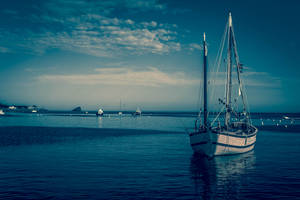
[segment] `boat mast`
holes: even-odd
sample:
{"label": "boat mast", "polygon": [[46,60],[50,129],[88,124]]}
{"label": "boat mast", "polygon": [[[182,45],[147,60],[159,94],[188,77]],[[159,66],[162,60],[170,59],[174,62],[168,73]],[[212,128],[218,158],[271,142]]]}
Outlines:
{"label": "boat mast", "polygon": [[203,58],[203,69],[204,75],[203,79],[204,87],[204,92],[203,90],[204,94],[204,126],[206,130],[207,126],[207,120],[208,116],[207,111],[207,52],[206,39],[205,34],[204,32],[203,39],[203,51],[204,49]]}
{"label": "boat mast", "polygon": [[232,53],[231,47],[232,45],[232,20],[231,13],[229,13],[228,28],[228,43],[227,62],[227,74],[226,93],[226,110],[225,121],[225,125],[228,129],[229,123],[230,125],[231,107],[231,98],[232,80],[232,59],[231,61]]}

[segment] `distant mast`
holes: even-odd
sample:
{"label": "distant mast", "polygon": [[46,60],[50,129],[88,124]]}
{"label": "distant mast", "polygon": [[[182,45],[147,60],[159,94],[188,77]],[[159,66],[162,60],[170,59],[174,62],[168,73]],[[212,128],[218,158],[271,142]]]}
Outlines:
{"label": "distant mast", "polygon": [[232,33],[232,20],[231,13],[229,13],[228,26],[228,43],[227,62],[227,74],[226,93],[226,110],[225,121],[225,125],[228,129],[229,124],[230,124],[231,106],[231,99],[232,81],[232,59],[231,61],[232,55]]}
{"label": "distant mast", "polygon": [[120,98],[120,109],[118,113],[118,115],[122,115],[123,114],[122,111],[122,103]]}
{"label": "distant mast", "polygon": [[204,32],[203,37],[203,52],[204,50],[203,57],[203,74],[204,92],[203,90],[204,94],[204,128],[207,129],[207,116],[208,118],[207,111],[207,54],[206,37]]}

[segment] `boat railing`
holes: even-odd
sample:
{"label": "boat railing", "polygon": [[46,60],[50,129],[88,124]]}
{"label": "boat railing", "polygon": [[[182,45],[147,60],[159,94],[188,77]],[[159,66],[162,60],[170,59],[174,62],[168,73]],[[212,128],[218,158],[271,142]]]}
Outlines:
{"label": "boat railing", "polygon": [[217,133],[229,133],[239,135],[249,135],[256,134],[254,133],[258,130],[254,126],[248,123],[242,122],[235,122],[231,124],[228,127],[224,126],[213,127],[211,128],[212,132]]}

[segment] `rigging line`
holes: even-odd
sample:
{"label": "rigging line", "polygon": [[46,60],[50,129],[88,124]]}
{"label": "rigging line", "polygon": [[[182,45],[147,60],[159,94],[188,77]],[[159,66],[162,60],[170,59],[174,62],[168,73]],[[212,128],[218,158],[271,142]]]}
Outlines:
{"label": "rigging line", "polygon": [[[227,27],[229,27],[228,23],[230,22],[227,22],[226,25],[226,29],[225,29],[226,31],[224,37],[224,45],[222,51],[222,53],[223,53],[225,44],[226,37],[227,39],[229,35],[229,28]],[[226,78],[222,79],[224,80],[224,94],[223,99],[227,98],[226,97]],[[225,58],[223,58],[223,56],[223,54],[222,54],[222,56],[219,61],[219,65],[220,67],[222,63],[223,66],[223,60],[224,59],[225,62]],[[225,67],[224,75],[228,74],[227,73],[227,67]]]}
{"label": "rigging line", "polygon": [[[247,112],[245,113],[250,120],[250,124],[252,124],[252,121],[250,111],[251,113],[248,99],[248,96],[246,92],[244,92],[245,101]],[[243,90],[245,91],[246,87],[245,89],[245,85],[242,85]]]}
{"label": "rigging line", "polygon": [[212,120],[211,126],[213,126],[213,125],[223,111],[225,107],[225,104],[221,109],[220,111],[213,121]]}
{"label": "rigging line", "polygon": [[[223,52],[224,47],[225,45],[225,41],[227,30],[228,28],[226,24],[222,39],[220,45],[220,47],[216,58],[217,66],[215,62],[214,67],[215,68],[217,67],[216,73],[213,75],[215,76],[213,80],[214,82],[214,86],[216,81],[217,78],[221,63]],[[215,93],[214,90],[213,91],[210,98],[211,98],[210,101]],[[215,87],[213,87],[213,88],[214,89]]]}
{"label": "rigging line", "polygon": [[244,107],[244,111],[245,113],[247,109],[246,106],[246,101],[245,103],[242,87],[242,82],[240,78],[240,63],[238,54],[237,50],[237,46],[236,42],[235,37],[233,26],[232,27],[233,44],[234,48],[235,59],[237,67],[237,76],[240,90],[242,90],[241,92],[241,96],[243,103]]}
{"label": "rigging line", "polygon": [[219,60],[220,54],[222,54],[224,45],[225,37],[225,36],[227,32],[228,25],[226,24],[222,37],[218,51],[216,59],[214,63],[214,67],[218,65],[216,64],[221,62]]}
{"label": "rigging line", "polygon": [[235,109],[238,113],[240,109],[239,105],[240,97],[239,92],[240,94],[239,88],[240,87],[236,88],[238,89],[234,88],[235,93],[239,93],[235,95],[237,97],[234,99],[234,103],[233,105],[234,111]]}
{"label": "rigging line", "polygon": [[199,82],[199,87],[200,85],[198,92],[197,106],[197,110],[199,110],[198,115],[201,113],[201,103],[200,102],[203,97],[203,92],[202,94],[203,88],[203,87],[201,83],[201,79]]}
{"label": "rigging line", "polygon": [[[228,27],[226,24],[224,31],[220,44],[218,51],[213,67],[214,69],[217,68],[217,69],[214,74],[214,75],[211,80],[212,84],[211,88],[212,88],[209,100],[210,100],[211,103],[214,97],[215,97],[215,93],[216,83],[217,78],[220,68],[222,57],[223,51],[225,44],[225,40]],[[209,116],[210,112],[210,110],[208,113]]]}
{"label": "rigging line", "polygon": [[250,108],[247,95],[245,93],[245,97],[247,104],[248,110],[247,115],[249,115],[250,123],[251,125],[252,123],[252,121],[250,112]]}
{"label": "rigging line", "polygon": [[[223,51],[225,44],[225,39],[223,40],[222,49],[221,48],[222,52],[220,55],[218,63],[217,68],[215,75],[215,83],[218,79],[217,76],[219,75],[220,71],[221,64],[223,57]],[[211,100],[214,96],[215,98],[215,92],[216,94],[215,89],[217,84],[214,85],[214,90],[212,95],[211,98]],[[226,36],[225,34],[224,39]]]}
{"label": "rigging line", "polygon": [[[203,89],[203,82],[201,85],[201,80],[200,78],[199,83],[198,97],[196,105],[197,106],[197,110],[199,110],[198,115],[199,118],[201,114],[201,101],[203,98],[203,91],[202,93]],[[204,46],[203,49],[204,51]],[[201,69],[203,69],[202,67]],[[202,70],[201,71],[202,73]]]}
{"label": "rigging line", "polygon": [[203,91],[202,93],[203,89],[203,84],[201,84],[201,78],[199,81],[198,99],[197,100],[197,109],[199,112],[198,111],[198,116],[201,116],[201,101],[203,98]]}
{"label": "rigging line", "polygon": [[[244,92],[245,90],[245,86],[243,85],[241,80],[239,78],[239,83],[242,90],[241,93],[242,98],[244,106],[244,112],[246,112],[247,121],[248,121],[248,117],[250,119],[250,124],[252,124],[251,116],[250,115],[250,111],[249,104],[246,92]],[[234,44],[236,53],[236,57],[238,64],[239,62],[239,57],[237,51],[237,47],[235,37],[234,38]],[[240,75],[240,70],[238,66],[238,79]],[[245,100],[243,97],[245,94]],[[234,37],[234,33],[233,31],[233,35]],[[248,108],[248,113],[247,111]],[[248,116],[249,115],[249,117]]]}
{"label": "rigging line", "polygon": [[[226,79],[227,78],[222,79],[224,80],[224,99],[226,99],[226,81],[227,83]],[[227,67],[225,66],[225,71],[224,76],[226,77],[227,71],[228,70]],[[224,61],[223,66],[224,64],[225,62],[225,65],[226,65],[225,59],[224,57]],[[229,35],[229,31],[228,30],[227,35]]]}

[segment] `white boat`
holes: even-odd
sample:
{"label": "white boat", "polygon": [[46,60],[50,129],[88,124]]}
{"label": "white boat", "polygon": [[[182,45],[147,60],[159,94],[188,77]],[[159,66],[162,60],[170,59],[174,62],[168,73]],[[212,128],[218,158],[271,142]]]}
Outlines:
{"label": "white boat", "polygon": [[140,116],[142,113],[141,109],[138,107],[137,107],[136,111],[132,114],[135,116]]}
{"label": "white boat", "polygon": [[2,110],[0,110],[0,115],[5,115],[4,111]]}
{"label": "white boat", "polygon": [[12,110],[16,110],[16,107],[14,106],[9,106],[9,109]]}
{"label": "white boat", "polygon": [[104,115],[104,111],[100,108],[96,114],[96,116],[103,116]]}
{"label": "white boat", "polygon": [[[244,89],[241,77],[242,64],[240,63],[237,51],[235,36],[233,30],[231,14],[229,12],[229,17],[225,32],[224,38],[221,43],[221,47],[223,50],[227,37],[227,44],[226,75],[225,100],[218,99],[219,103],[222,107],[220,112],[218,112],[211,122],[208,121],[209,115],[207,107],[207,47],[204,34],[203,46],[204,50],[203,57],[203,75],[203,99],[203,123],[201,117],[196,120],[194,131],[189,133],[191,146],[194,152],[205,156],[212,157],[218,155],[225,155],[243,153],[247,152],[253,149],[255,145],[258,129],[252,125],[249,112],[247,112],[247,108]],[[236,72],[237,81],[236,88],[237,86],[236,97],[232,102],[232,97],[234,93],[233,88],[232,80],[233,66]],[[222,60],[222,49],[217,57],[217,60]],[[242,106],[238,110],[238,102],[241,102]]]}
{"label": "white boat", "polygon": [[118,114],[120,117],[123,113],[122,112],[122,103],[120,98],[120,112],[119,110]]}

